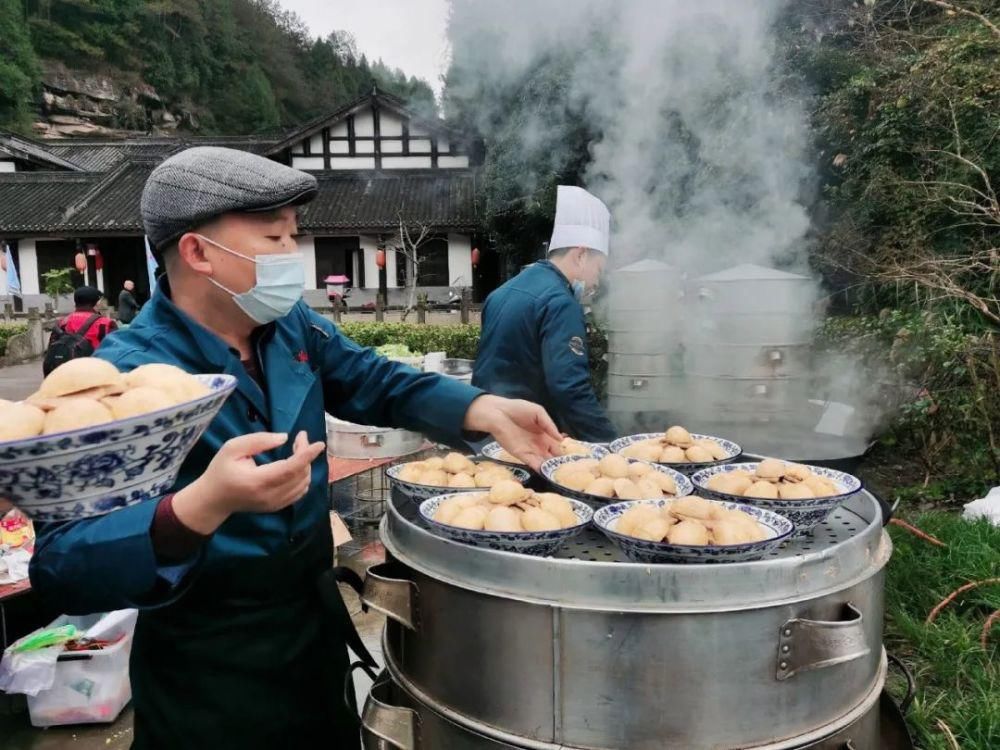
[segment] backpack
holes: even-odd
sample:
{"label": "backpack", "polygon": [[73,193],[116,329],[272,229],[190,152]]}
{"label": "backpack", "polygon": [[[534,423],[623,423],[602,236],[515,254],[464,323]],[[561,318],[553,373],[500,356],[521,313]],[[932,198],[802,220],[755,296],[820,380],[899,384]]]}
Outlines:
{"label": "backpack", "polygon": [[58,366],[69,360],[94,355],[94,347],[86,338],[86,334],[92,325],[100,318],[102,314],[94,312],[86,321],[83,326],[74,333],[70,333],[61,325],[53,330],[44,356],[42,368],[44,377]]}

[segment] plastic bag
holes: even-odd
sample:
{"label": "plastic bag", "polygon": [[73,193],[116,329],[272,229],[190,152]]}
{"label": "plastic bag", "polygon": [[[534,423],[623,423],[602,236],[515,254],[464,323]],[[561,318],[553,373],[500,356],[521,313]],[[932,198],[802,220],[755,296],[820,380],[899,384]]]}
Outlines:
{"label": "plastic bag", "polygon": [[963,519],[974,520],[982,518],[987,518],[994,526],[1000,526],[1000,487],[993,487],[985,497],[976,500],[964,505]]}
{"label": "plastic bag", "polygon": [[52,687],[54,683],[58,658],[63,649],[61,644],[47,648],[17,653],[12,652],[13,646],[8,648],[0,659],[0,691],[13,694],[18,693],[33,696]]}

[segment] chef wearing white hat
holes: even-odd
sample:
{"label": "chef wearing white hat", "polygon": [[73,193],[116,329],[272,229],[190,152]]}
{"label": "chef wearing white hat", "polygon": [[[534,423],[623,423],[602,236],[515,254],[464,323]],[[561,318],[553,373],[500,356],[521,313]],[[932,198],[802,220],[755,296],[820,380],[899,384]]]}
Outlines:
{"label": "chef wearing white hat", "polygon": [[487,299],[483,310],[482,333],[472,383],[494,394],[530,400],[542,405],[566,434],[584,441],[608,442],[617,436],[598,400],[591,383],[583,302],[597,290],[609,253],[610,212],[601,200],[580,187],[558,186],[554,227],[546,260],[533,264],[493,292]]}

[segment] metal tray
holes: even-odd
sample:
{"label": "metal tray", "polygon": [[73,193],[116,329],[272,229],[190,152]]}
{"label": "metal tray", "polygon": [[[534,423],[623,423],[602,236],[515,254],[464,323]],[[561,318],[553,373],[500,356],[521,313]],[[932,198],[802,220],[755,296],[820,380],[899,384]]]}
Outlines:
{"label": "metal tray", "polygon": [[760,561],[715,565],[679,564],[652,565],[628,562],[611,541],[592,528],[548,558],[471,547],[442,538],[429,531],[418,518],[416,505],[394,494],[381,527],[381,537],[390,555],[424,574],[452,584],[525,601],[583,608],[611,608],[621,611],[696,612],[763,608],[844,589],[868,578],[887,563],[892,551],[890,538],[883,533],[881,508],[873,496],[864,490],[847,501],[811,534],[794,539]]}

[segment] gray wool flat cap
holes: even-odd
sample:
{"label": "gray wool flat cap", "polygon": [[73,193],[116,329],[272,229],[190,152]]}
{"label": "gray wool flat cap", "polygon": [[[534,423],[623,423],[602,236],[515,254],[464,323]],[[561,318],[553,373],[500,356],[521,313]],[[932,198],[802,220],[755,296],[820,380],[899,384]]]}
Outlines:
{"label": "gray wool flat cap", "polygon": [[157,166],[146,181],[141,200],[141,212],[146,233],[154,247],[161,250],[183,234],[220,215],[232,212],[256,212],[272,210],[285,206],[303,204],[313,199],[317,191],[317,181],[313,176],[263,157],[239,150],[219,147],[193,147],[175,154]]}

